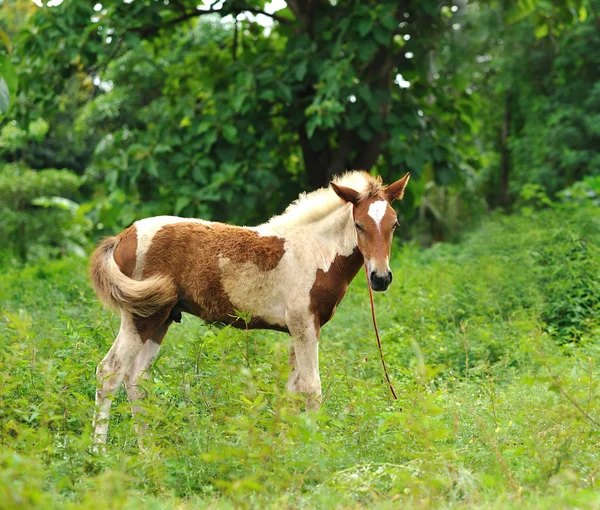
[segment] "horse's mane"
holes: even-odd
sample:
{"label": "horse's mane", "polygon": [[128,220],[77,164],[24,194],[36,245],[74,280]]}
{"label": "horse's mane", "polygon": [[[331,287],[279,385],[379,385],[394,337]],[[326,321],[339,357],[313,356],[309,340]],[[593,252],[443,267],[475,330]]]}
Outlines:
{"label": "horse's mane", "polygon": [[[266,224],[272,227],[291,227],[313,223],[345,205],[344,201],[329,186],[309,193],[301,193],[298,199],[291,203],[281,215],[275,216]],[[351,188],[358,192],[360,200],[372,197],[381,193],[385,189],[380,176],[374,177],[363,171],[350,171],[332,179],[335,184]]]}

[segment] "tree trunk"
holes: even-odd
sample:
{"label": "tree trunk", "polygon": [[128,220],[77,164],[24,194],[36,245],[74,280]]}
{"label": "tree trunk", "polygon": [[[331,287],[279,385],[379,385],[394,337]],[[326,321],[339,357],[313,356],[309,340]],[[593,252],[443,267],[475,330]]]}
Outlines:
{"label": "tree trunk", "polygon": [[309,138],[306,131],[304,122],[299,129],[299,137],[303,155],[304,165],[309,185],[311,189],[316,189],[326,185],[328,183],[327,170],[329,166],[330,156],[329,146],[325,145],[321,150],[315,150],[311,147]]}

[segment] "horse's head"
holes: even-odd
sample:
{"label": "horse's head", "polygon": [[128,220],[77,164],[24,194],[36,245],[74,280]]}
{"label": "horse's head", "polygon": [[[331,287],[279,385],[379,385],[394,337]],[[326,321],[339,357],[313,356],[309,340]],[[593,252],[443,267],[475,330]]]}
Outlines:
{"label": "horse's head", "polygon": [[406,174],[403,178],[392,184],[376,195],[364,198],[361,194],[353,189],[331,183],[333,189],[340,198],[353,204],[353,214],[357,235],[358,247],[366,262],[371,288],[376,291],[386,291],[392,280],[392,274],[389,263],[393,232],[398,224],[397,216],[391,204],[394,200],[402,198],[410,174]]}

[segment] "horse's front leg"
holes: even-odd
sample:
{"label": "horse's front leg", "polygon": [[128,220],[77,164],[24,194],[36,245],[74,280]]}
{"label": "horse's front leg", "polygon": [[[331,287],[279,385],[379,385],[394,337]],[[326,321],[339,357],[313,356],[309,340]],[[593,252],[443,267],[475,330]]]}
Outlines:
{"label": "horse's front leg", "polygon": [[318,349],[319,339],[319,330],[316,328],[314,318],[312,316],[299,321],[293,321],[288,327],[293,338],[293,343],[290,350],[290,364],[293,368],[288,380],[287,389],[290,393],[304,393],[306,397],[306,409],[310,411],[317,411],[321,405],[321,383],[319,371]]}

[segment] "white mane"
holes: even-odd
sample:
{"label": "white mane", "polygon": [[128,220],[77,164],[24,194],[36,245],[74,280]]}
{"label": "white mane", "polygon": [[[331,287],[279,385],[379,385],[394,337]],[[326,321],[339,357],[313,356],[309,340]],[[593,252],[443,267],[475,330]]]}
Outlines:
{"label": "white mane", "polygon": [[[309,224],[319,220],[345,205],[344,201],[329,187],[319,189],[310,193],[301,193],[298,199],[291,203],[281,215],[272,217],[266,225],[276,228],[281,227],[291,227]],[[361,199],[376,195],[384,189],[380,178],[371,176],[363,171],[350,171],[334,178],[333,183],[347,187],[359,192]]]}

